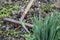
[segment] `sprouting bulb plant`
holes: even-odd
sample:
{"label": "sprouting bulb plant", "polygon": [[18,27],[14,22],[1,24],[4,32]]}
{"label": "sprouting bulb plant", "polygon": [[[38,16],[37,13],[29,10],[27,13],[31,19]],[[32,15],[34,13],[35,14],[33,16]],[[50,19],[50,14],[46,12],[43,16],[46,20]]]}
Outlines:
{"label": "sprouting bulb plant", "polygon": [[27,33],[27,35],[30,37],[27,37],[27,40],[58,40],[59,39],[60,40],[59,38],[60,36],[60,19],[58,18],[59,16],[58,12],[52,12],[51,16],[49,15],[47,15],[44,19],[43,21],[42,18],[39,16],[40,17],[34,16],[33,25],[34,25],[32,29],[33,29],[33,34],[28,35]]}

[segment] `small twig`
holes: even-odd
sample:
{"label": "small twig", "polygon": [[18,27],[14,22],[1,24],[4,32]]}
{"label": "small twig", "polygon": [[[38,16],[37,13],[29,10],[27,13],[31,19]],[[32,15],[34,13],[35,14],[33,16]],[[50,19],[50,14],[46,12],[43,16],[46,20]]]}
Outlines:
{"label": "small twig", "polygon": [[21,20],[23,20],[29,10],[32,5],[34,1],[35,0],[31,0],[28,4],[22,16],[21,15]]}
{"label": "small twig", "polygon": [[[5,21],[14,23],[22,25],[21,24],[20,22],[13,19],[7,18],[2,19]],[[27,26],[32,27],[34,25],[27,23],[23,23]]]}

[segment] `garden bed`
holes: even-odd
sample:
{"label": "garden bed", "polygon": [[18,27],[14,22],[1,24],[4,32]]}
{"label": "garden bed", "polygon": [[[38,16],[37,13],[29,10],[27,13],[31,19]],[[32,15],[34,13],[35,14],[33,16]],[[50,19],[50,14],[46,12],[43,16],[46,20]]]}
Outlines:
{"label": "garden bed", "polygon": [[[0,40],[26,40],[25,37],[23,37],[24,34],[28,34],[28,32],[24,29],[26,28],[22,27],[22,24],[20,20],[19,20],[23,14],[27,6],[30,1],[31,0],[24,0],[26,1],[20,0],[22,1],[14,1],[10,3],[6,1],[4,1],[3,5],[2,3],[2,8],[0,10]],[[33,20],[35,15],[40,16],[41,16],[41,17],[44,21],[45,16],[50,15],[52,14],[50,13],[54,11],[52,10],[57,10],[54,8],[50,6],[52,5],[48,4],[46,3],[48,2],[42,2],[38,0],[34,1],[34,2],[31,7],[30,10],[29,9],[26,15],[23,20],[23,22],[30,33],[33,34],[32,28],[33,26]]]}

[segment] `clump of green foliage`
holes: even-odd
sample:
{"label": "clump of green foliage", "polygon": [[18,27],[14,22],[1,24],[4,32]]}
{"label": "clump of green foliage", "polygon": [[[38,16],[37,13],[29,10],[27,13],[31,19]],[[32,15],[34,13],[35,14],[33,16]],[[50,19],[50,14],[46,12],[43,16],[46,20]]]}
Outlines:
{"label": "clump of green foliage", "polygon": [[42,10],[45,12],[51,12],[52,11],[52,7],[49,3],[48,5],[42,6]]}
{"label": "clump of green foliage", "polygon": [[15,31],[14,32],[10,32],[10,36],[11,35],[15,36],[20,33]]}
{"label": "clump of green foliage", "polygon": [[6,8],[2,8],[2,10],[0,12],[0,18],[8,17],[9,15],[8,10]]}
{"label": "clump of green foliage", "polygon": [[3,35],[10,36],[15,36],[19,34],[19,31],[11,31],[13,32],[9,31],[4,30],[6,31],[4,31],[0,30],[0,35],[5,34]]}
{"label": "clump of green foliage", "polygon": [[3,32],[4,31],[0,31],[0,36]]}
{"label": "clump of green foliage", "polygon": [[28,0],[24,0],[25,5],[26,4]]}
{"label": "clump of green foliage", "polygon": [[33,30],[33,34],[27,34],[23,36],[25,36],[27,40],[58,40],[59,39],[60,40],[59,37],[60,39],[60,20],[58,12],[53,12],[50,17],[50,15],[49,15],[44,18],[44,20],[41,20],[43,19],[39,16],[40,17],[34,16],[33,25],[34,25]]}
{"label": "clump of green foliage", "polygon": [[5,8],[3,7],[0,11],[0,18],[2,18],[9,17],[12,12],[16,10],[17,11],[19,11],[21,8],[21,6],[14,6],[11,8]]}

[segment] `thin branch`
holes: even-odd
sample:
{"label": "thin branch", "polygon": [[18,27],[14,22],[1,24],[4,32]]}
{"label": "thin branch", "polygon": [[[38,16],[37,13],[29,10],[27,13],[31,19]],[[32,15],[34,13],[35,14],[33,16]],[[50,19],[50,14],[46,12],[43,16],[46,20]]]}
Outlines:
{"label": "thin branch", "polygon": [[[13,19],[7,18],[2,19],[5,21],[14,23],[22,25],[21,24],[20,22]],[[25,24],[26,26],[30,27],[34,26],[32,24],[26,23]]]}
{"label": "thin branch", "polygon": [[27,6],[22,16],[21,15],[21,20],[23,20],[30,8],[34,2],[34,0],[30,0],[30,1]]}

